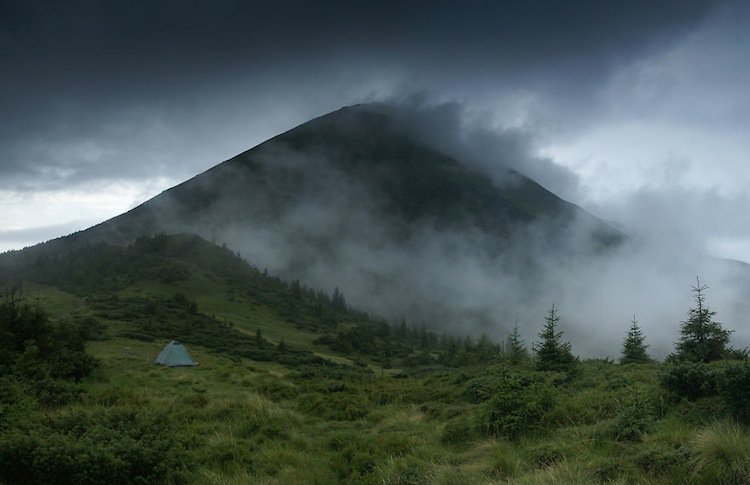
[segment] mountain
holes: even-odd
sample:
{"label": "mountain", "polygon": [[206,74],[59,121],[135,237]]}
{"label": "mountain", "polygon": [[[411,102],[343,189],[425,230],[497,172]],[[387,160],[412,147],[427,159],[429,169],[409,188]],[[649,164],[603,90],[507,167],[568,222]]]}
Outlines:
{"label": "mountain", "polygon": [[623,235],[607,224],[557,196],[518,172],[508,170],[504,177],[494,179],[423,143],[395,113],[385,105],[357,105],[339,110],[310,121],[269,140],[170,189],[126,213],[91,228],[31,250],[37,253],[101,242],[125,246],[141,236],[162,233],[192,233],[227,245],[256,265],[288,279],[300,279],[305,283],[331,292],[338,285],[355,304],[392,318],[492,320],[492,309],[487,308],[487,288],[514,286],[507,296],[512,301],[533,293],[544,277],[544,268],[592,258],[623,241]]}
{"label": "mountain", "polygon": [[[315,214],[339,227],[348,221],[340,214],[364,209],[373,211],[389,225],[388,231],[405,239],[412,235],[415,224],[426,223],[442,230],[477,229],[506,239],[523,225],[542,220],[549,224],[548,236],[552,236],[576,219],[583,219],[592,226],[595,240],[606,245],[622,237],[618,232],[574,205],[566,202],[523,175],[509,170],[503,184],[493,183],[489,177],[438,151],[416,141],[403,125],[378,105],[360,105],[344,108],[308,122],[257,146],[161,194],[129,212],[90,229],[77,236],[87,241],[98,240],[121,243],[147,233],[163,231],[171,232],[188,228],[204,234],[217,235],[233,224],[272,224],[304,204],[332,203],[334,214]],[[336,208],[333,202],[355,200],[353,206]]]}

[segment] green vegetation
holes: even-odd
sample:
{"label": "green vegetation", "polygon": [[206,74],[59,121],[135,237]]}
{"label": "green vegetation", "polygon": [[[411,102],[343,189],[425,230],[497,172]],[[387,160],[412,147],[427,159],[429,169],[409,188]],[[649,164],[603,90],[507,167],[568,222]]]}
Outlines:
{"label": "green vegetation", "polygon": [[730,338],[731,331],[724,329],[720,323],[712,320],[716,312],[711,312],[705,302],[705,291],[708,287],[697,280],[697,284],[692,288],[695,294],[696,306],[690,309],[688,319],[681,324],[680,333],[680,338],[676,345],[676,351],[673,358],[679,360],[687,360],[695,362],[709,362],[721,359],[725,355]]}
{"label": "green vegetation", "polygon": [[513,364],[520,364],[527,363],[530,357],[524,341],[521,338],[518,326],[518,322],[516,321],[513,330],[508,337],[507,354],[509,361]]}
{"label": "green vegetation", "polygon": [[634,315],[631,322],[631,326],[623,343],[622,355],[619,362],[623,364],[634,363],[645,363],[651,360],[648,355],[646,350],[648,346],[645,343],[645,337],[642,332]]}
{"label": "green vegetation", "polygon": [[573,370],[576,363],[576,359],[571,351],[571,343],[562,340],[563,331],[557,331],[560,318],[553,303],[545,319],[545,324],[539,335],[541,340],[535,349],[536,355],[536,361],[538,369],[544,371],[554,371],[569,372]]}
{"label": "green vegetation", "polygon": [[179,444],[172,436],[171,421],[167,414],[147,409],[83,406],[85,387],[78,383],[88,377],[98,365],[98,361],[84,350],[85,341],[90,335],[83,322],[73,323],[62,321],[53,326],[40,308],[9,294],[0,305],[0,325],[2,365],[0,375],[0,480],[7,483],[49,483],[52,478],[57,483],[147,482],[164,480],[184,466]]}
{"label": "green vegetation", "polygon": [[[16,261],[3,275],[5,285],[22,289],[26,299],[9,292],[0,305],[0,482],[7,483],[231,483],[569,483],[747,483],[750,476],[750,365],[739,352],[724,352],[719,360],[673,358],[662,364],[638,357],[638,365],[621,365],[608,360],[578,360],[558,327],[561,318],[553,305],[531,356],[515,328],[504,347],[482,337],[478,338],[439,335],[403,321],[393,325],[347,307],[343,287],[330,297],[296,282],[286,283],[242,262],[235,254],[192,236],[156,236],[121,249],[103,245]],[[151,364],[163,345],[175,337],[184,342],[200,365],[194,368],[163,368]],[[646,342],[634,320],[626,339],[635,351],[629,357],[645,355]]]}

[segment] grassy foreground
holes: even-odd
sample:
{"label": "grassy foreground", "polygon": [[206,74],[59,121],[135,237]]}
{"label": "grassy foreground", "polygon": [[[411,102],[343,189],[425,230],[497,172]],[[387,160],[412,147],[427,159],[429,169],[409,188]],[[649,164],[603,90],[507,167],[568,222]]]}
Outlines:
{"label": "grassy foreground", "polygon": [[[481,425],[489,403],[476,397],[479,388],[510,369],[501,366],[455,369],[423,368],[391,376],[330,368],[293,370],[277,364],[227,358],[194,346],[190,349],[200,366],[196,368],[160,368],[150,363],[163,342],[147,343],[133,340],[117,339],[92,343],[89,351],[101,361],[101,368],[84,384],[81,402],[46,411],[55,415],[104,415],[116,410],[167,417],[171,445],[179,458],[164,479],[175,482],[208,483],[556,483],[747,483],[750,460],[750,436],[744,427],[723,419],[715,402],[672,402],[656,383],[660,365],[620,366],[605,362],[582,362],[579,376],[553,393],[554,405],[537,418],[544,426],[529,425],[515,437],[488,435]],[[621,431],[644,416],[625,416],[637,398],[649,403],[643,434],[625,437]]]}
{"label": "grassy foreground", "polygon": [[[477,483],[562,484],[611,483],[750,483],[750,436],[746,406],[750,392],[750,365],[743,361],[721,361],[709,364],[651,363],[622,365],[600,359],[578,362],[565,372],[541,371],[532,359],[513,360],[497,346],[484,340],[461,343],[407,327],[391,328],[328,297],[238,265],[234,254],[190,238],[157,238],[126,250],[107,248],[71,256],[75,265],[54,257],[54,267],[32,263],[14,272],[31,304],[25,316],[41,330],[25,335],[28,325],[3,325],[4,343],[21,332],[14,346],[0,345],[0,483],[279,483],[454,484]],[[161,348],[173,337],[185,341],[198,368],[164,368],[151,364]],[[96,359],[96,365],[84,357],[80,330],[85,330],[86,353]],[[41,324],[40,310],[49,315],[49,329]]]}

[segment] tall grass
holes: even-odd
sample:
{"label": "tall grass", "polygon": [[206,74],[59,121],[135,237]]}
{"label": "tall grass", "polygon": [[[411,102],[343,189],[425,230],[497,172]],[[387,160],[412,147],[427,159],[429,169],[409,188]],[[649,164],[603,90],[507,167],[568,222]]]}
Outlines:
{"label": "tall grass", "polygon": [[696,482],[708,484],[745,484],[750,483],[750,436],[745,429],[736,423],[728,421],[720,421],[712,424],[699,431],[694,440],[693,444],[694,458],[693,463]]}

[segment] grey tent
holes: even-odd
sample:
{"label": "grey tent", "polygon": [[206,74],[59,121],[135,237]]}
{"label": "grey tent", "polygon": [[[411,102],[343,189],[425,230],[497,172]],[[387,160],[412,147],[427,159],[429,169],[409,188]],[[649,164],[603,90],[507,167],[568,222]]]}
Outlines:
{"label": "grey tent", "polygon": [[156,358],[155,363],[171,367],[180,366],[196,366],[199,364],[192,359],[184,345],[178,341],[174,340],[165,346]]}

